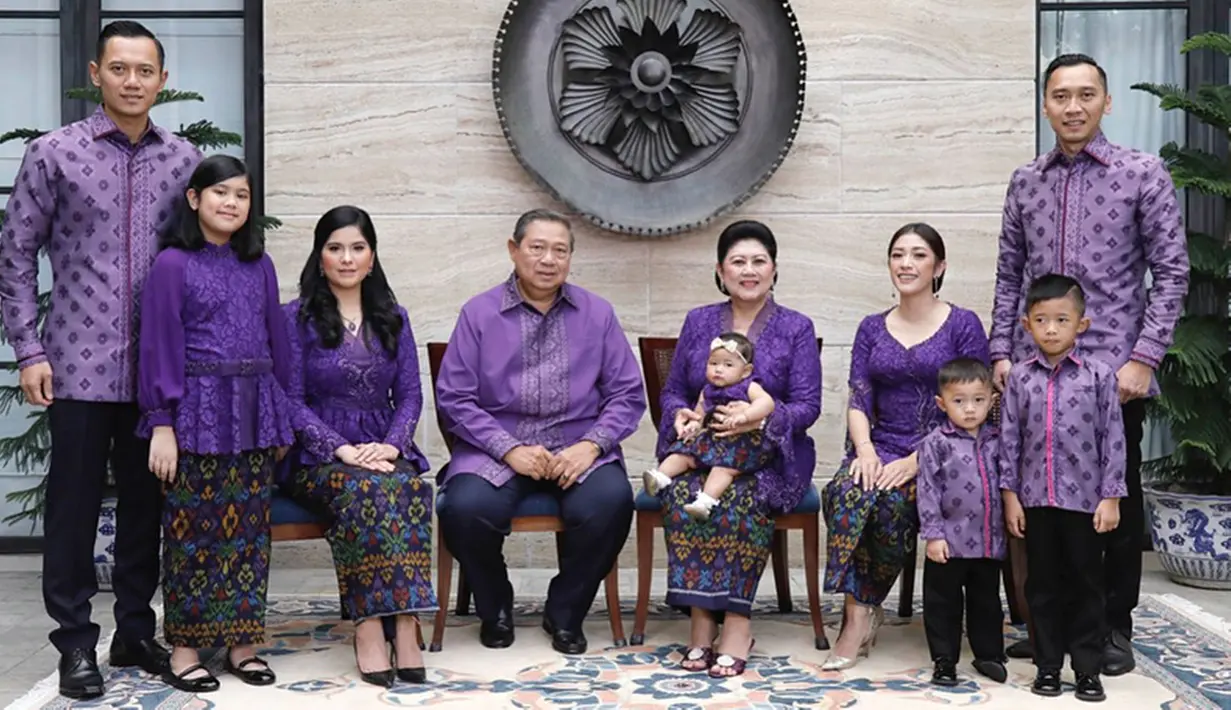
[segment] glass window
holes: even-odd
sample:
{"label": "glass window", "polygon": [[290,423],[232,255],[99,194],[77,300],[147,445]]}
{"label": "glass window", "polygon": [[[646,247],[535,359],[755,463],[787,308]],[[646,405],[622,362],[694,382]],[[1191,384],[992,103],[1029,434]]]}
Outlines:
{"label": "glass window", "polygon": [[59,12],[60,0],[6,0],[2,9],[5,11],[38,11]]}
{"label": "glass window", "polygon": [[[1040,27],[1040,67],[1044,68],[1059,54],[1078,52],[1092,56],[1107,72],[1112,105],[1110,114],[1103,118],[1102,127],[1111,142],[1155,153],[1168,141],[1183,142],[1185,133],[1184,118],[1181,112],[1165,112],[1158,108],[1158,99],[1146,93],[1129,89],[1132,84],[1140,82],[1180,85],[1186,84],[1186,64],[1179,52],[1187,34],[1185,10],[1128,9],[1088,11],[1046,11],[1042,13]],[[1045,152],[1054,146],[1055,136],[1040,108],[1038,151]],[[1043,88],[1040,76],[1040,105]]]}
{"label": "glass window", "polygon": [[[207,19],[144,19],[140,22],[155,34],[163,44],[167,53],[168,89],[198,92],[205,99],[204,103],[192,101],[175,102],[156,106],[150,114],[154,122],[173,131],[206,118],[219,128],[243,136],[244,124],[244,75],[243,20],[239,18]],[[224,150],[209,149],[205,153],[224,152],[243,158],[243,147],[230,147]]]}
{"label": "glass window", "polygon": [[[0,72],[0,96],[11,98],[0,102],[0,134],[19,128],[50,130],[60,126],[60,97],[57,90],[60,84],[59,21],[52,19],[0,19],[0,65],[22,69]],[[0,144],[0,185],[11,187],[26,145],[19,139]]]}
{"label": "glass window", "polygon": [[239,12],[243,10],[244,0],[193,0],[187,3],[164,0],[160,2],[156,0],[101,0],[101,9],[104,13],[116,11],[125,12],[135,12],[152,11],[156,12],[181,11],[234,11]]}

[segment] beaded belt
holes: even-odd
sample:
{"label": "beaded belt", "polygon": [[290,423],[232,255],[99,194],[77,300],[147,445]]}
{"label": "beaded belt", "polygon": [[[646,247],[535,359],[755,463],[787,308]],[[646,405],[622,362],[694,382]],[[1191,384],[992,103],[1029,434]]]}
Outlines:
{"label": "beaded belt", "polygon": [[271,373],[273,369],[273,361],[268,359],[251,360],[218,361],[202,362],[190,362],[186,363],[185,371],[187,375],[198,376],[247,376]]}

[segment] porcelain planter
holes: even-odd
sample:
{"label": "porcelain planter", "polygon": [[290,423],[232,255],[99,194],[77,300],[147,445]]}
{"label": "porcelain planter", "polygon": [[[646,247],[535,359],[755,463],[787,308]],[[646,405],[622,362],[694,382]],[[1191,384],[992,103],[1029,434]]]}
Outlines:
{"label": "porcelain planter", "polygon": [[1146,486],[1144,495],[1154,548],[1166,573],[1175,582],[1189,586],[1210,589],[1231,590],[1231,497],[1170,492]]}

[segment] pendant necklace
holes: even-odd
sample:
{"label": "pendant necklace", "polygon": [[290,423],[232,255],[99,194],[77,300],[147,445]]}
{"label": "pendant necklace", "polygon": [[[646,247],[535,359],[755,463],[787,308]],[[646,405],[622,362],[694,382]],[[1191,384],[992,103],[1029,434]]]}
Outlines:
{"label": "pendant necklace", "polygon": [[350,333],[355,334],[359,328],[359,324],[357,321],[340,314],[339,314],[345,322],[347,329]]}

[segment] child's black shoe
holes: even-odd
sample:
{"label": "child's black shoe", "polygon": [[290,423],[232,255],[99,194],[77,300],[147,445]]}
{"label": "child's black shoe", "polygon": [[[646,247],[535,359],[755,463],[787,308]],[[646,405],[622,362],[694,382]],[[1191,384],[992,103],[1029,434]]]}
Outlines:
{"label": "child's black shoe", "polygon": [[1090,702],[1100,702],[1105,700],[1106,696],[1100,679],[1098,675],[1094,675],[1078,674],[1076,678],[1076,689],[1075,694],[1077,699]]}
{"label": "child's black shoe", "polygon": [[940,660],[935,662],[931,683],[938,686],[947,687],[955,687],[958,683],[955,664],[946,660]]}
{"label": "child's black shoe", "polygon": [[1052,670],[1039,670],[1033,683],[1031,690],[1034,694],[1047,697],[1056,697],[1062,694],[1062,688],[1059,670]]}
{"label": "child's black shoe", "polygon": [[983,660],[977,659],[972,663],[978,673],[998,683],[1005,683],[1007,680],[1007,670],[1004,664],[997,660]]}

